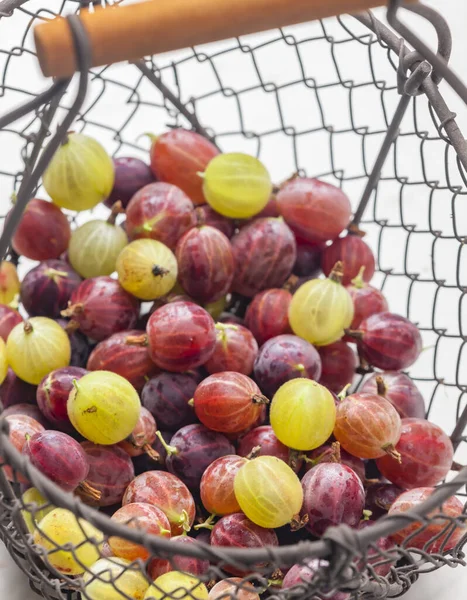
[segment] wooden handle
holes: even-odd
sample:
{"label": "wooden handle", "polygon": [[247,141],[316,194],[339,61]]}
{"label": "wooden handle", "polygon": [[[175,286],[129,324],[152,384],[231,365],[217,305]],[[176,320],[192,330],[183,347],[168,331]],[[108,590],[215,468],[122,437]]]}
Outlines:
{"label": "wooden handle", "polygon": [[[205,43],[349,12],[358,12],[383,4],[385,0],[151,0],[143,3],[115,7],[97,8],[94,13],[82,10],[81,19],[87,32],[92,49],[92,66],[99,66],[126,60],[132,61],[147,55],[155,54]],[[72,38],[66,19],[59,17],[49,22],[38,25],[34,31],[35,43],[42,72],[45,76],[70,77],[77,69],[77,65]]]}

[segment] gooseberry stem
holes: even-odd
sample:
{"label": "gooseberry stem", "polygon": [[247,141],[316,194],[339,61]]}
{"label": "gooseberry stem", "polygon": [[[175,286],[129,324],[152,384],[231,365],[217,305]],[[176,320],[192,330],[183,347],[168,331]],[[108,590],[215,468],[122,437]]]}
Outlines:
{"label": "gooseberry stem", "polygon": [[130,336],[126,337],[125,342],[126,344],[136,346],[148,346],[148,338],[146,334],[141,334],[143,335],[135,336]]}
{"label": "gooseberry stem", "polygon": [[82,481],[78,486],[79,489],[88,497],[93,500],[98,501],[100,500],[101,496],[101,492],[92,487],[90,484],[85,481]]}
{"label": "gooseberry stem", "polygon": [[373,514],[371,510],[364,509],[362,515],[363,513],[363,521],[369,521]]}
{"label": "gooseberry stem", "polygon": [[299,277],[293,274],[291,274],[285,282],[282,287],[282,289],[283,289],[290,292],[296,287],[299,281]]}
{"label": "gooseberry stem", "polygon": [[382,448],[387,454],[393,458],[400,464],[402,463],[402,459],[400,454],[395,448],[393,444],[388,444],[382,447]]}
{"label": "gooseberry stem", "polygon": [[362,289],[365,285],[365,280],[364,282],[363,275],[365,270],[365,266],[362,266],[359,271],[356,277],[351,280],[352,285],[356,288],[358,289]]}
{"label": "gooseberry stem", "polygon": [[189,515],[185,509],[183,509],[179,519],[177,523],[181,525],[184,532],[187,533],[191,530]]}
{"label": "gooseberry stem", "polygon": [[333,442],[330,448],[328,448],[321,454],[317,458],[312,459],[303,454],[299,456],[307,463],[311,464],[315,466],[320,463],[325,459],[329,459],[328,462],[337,463],[341,463],[340,442]]}
{"label": "gooseberry stem", "polygon": [[107,223],[111,225],[115,225],[118,214],[124,213],[125,212],[123,208],[122,202],[119,200],[113,204],[111,208],[111,212],[107,220]]}
{"label": "gooseberry stem", "polygon": [[386,397],[387,389],[387,387],[382,376],[378,375],[376,378],[377,390],[377,394],[383,397]]}
{"label": "gooseberry stem", "polygon": [[61,316],[68,317],[72,317],[81,314],[84,310],[84,304],[82,303],[71,304],[71,302],[69,302],[68,308],[60,312]]}
{"label": "gooseberry stem", "polygon": [[142,450],[154,461],[159,463],[163,462],[159,453],[155,450],[154,450],[150,444],[146,444],[142,446]]}
{"label": "gooseberry stem", "polygon": [[25,321],[23,328],[25,333],[28,334],[32,333],[33,329],[33,327],[30,321]]}
{"label": "gooseberry stem", "polygon": [[297,363],[299,364],[294,365],[294,370],[301,372],[299,373],[304,373],[306,369],[304,365],[301,363]]}
{"label": "gooseberry stem", "polygon": [[345,399],[347,395],[347,390],[351,387],[351,383],[348,383],[341,391],[338,395],[337,393],[337,398],[341,401]]}
{"label": "gooseberry stem", "polygon": [[73,319],[68,322],[64,328],[65,332],[69,335],[73,334],[76,330],[78,330],[80,325],[78,321],[77,321]]}
{"label": "gooseberry stem", "polygon": [[261,445],[256,445],[258,446],[253,447],[249,454],[246,457],[246,459],[251,460],[259,456],[259,455],[261,451]]}
{"label": "gooseberry stem", "polygon": [[301,518],[299,514],[295,514],[297,515],[294,515],[290,523],[291,532],[292,531],[297,531],[305,527],[309,520],[308,514],[303,515]]}
{"label": "gooseberry stem", "polygon": [[167,444],[162,435],[160,431],[159,430],[155,433],[164,448],[166,451],[168,456],[174,455],[179,453],[179,449],[174,446]]}
{"label": "gooseberry stem", "polygon": [[154,144],[157,140],[160,137],[150,132],[144,132],[137,137],[137,141],[138,140],[142,137],[146,137],[145,136],[149,138],[151,142],[151,144]]}
{"label": "gooseberry stem", "polygon": [[46,270],[45,275],[53,279],[53,278],[58,277],[67,277],[68,273],[64,271],[60,271],[52,268],[50,268]]}
{"label": "gooseberry stem", "polygon": [[349,336],[357,340],[361,340],[363,337],[364,332],[360,330],[358,330],[344,329],[345,335]]}
{"label": "gooseberry stem", "polygon": [[194,407],[194,398],[191,398],[188,402],[187,404],[192,407]]}
{"label": "gooseberry stem", "polygon": [[214,521],[216,517],[216,515],[215,514],[211,514],[205,521],[194,526],[194,529],[197,530],[204,528],[211,530],[214,528]]}
{"label": "gooseberry stem", "polygon": [[265,404],[269,404],[270,400],[265,396],[261,394],[253,394],[252,397],[252,402],[255,404],[261,404],[261,405]]}
{"label": "gooseberry stem", "polygon": [[342,282],[343,274],[344,276],[343,264],[341,261],[337,261],[335,264],[328,277],[330,280],[340,284]]}
{"label": "gooseberry stem", "polygon": [[290,467],[294,470],[297,470],[298,462],[301,457],[300,452],[296,450],[289,449],[289,456],[288,463]]}
{"label": "gooseberry stem", "polygon": [[218,331],[224,331],[228,329],[230,329],[236,331],[238,330],[238,326],[233,324],[217,323],[216,322],[215,327]]}

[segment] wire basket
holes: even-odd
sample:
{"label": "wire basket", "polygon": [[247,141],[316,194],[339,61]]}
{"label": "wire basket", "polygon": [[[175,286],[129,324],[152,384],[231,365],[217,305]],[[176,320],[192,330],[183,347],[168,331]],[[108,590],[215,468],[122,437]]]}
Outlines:
{"label": "wire basket", "polygon": [[[390,23],[425,54],[410,50],[401,38],[369,12],[353,17],[343,16],[242,37],[131,63],[89,68],[91,58],[85,32],[76,18],[70,18],[81,73],[77,81],[58,78],[45,94],[43,78],[37,75],[35,50],[31,38],[32,26],[60,14],[67,15],[80,11],[80,4],[72,0],[46,2],[6,0],[0,3],[2,76],[0,106],[0,141],[3,148],[0,175],[2,182],[2,220],[10,207],[5,199],[11,191],[17,194],[16,206],[1,239],[1,254],[7,253],[12,223],[18,219],[28,200],[40,189],[40,175],[69,128],[94,136],[115,156],[130,155],[146,159],[149,147],[142,133],[178,127],[191,128],[210,138],[224,151],[242,151],[260,157],[278,183],[295,173],[320,178],[343,188],[353,202],[354,219],[350,228],[364,230],[377,257],[378,267],[374,280],[385,292],[392,310],[418,323],[426,348],[410,373],[425,397],[428,417],[451,432],[458,464],[466,461],[465,341],[466,241],[464,198],[467,194],[467,145],[438,87],[444,75],[465,100],[465,91],[446,66],[451,44],[449,29],[440,15],[418,4],[416,11],[433,24],[438,36],[438,54],[434,56],[398,19],[398,2],[391,2]],[[423,572],[464,563],[465,514],[452,516],[444,502],[456,492],[464,503],[467,468],[440,485],[418,511],[380,519],[376,525],[357,531],[344,526],[329,529],[321,539],[312,541],[304,532],[279,531],[281,545],[248,550],[216,547],[202,542],[176,545],[165,539],[119,524],[54,485],[30,465],[9,443],[7,422],[1,420],[0,443],[3,466],[11,469],[9,479],[0,471],[0,534],[11,555],[28,577],[33,589],[50,600],[82,598],[113,600],[143,598],[150,581],[148,565],[157,570],[195,571],[198,577],[180,580],[178,587],[151,589],[155,598],[206,598],[198,581],[206,582],[211,598],[228,597],[255,600],[257,594],[274,598],[385,598],[404,594]],[[75,544],[52,543],[45,530],[40,539],[30,536],[30,520],[46,515],[54,507],[69,509]],[[117,536],[147,549],[147,556],[124,563],[110,557],[108,540]],[[299,563],[303,568],[294,586],[284,590],[279,584],[291,566]],[[399,546],[377,543],[380,539],[412,525],[411,532]],[[45,500],[28,502],[21,494],[25,478],[39,490]],[[220,590],[213,585],[227,576],[234,577],[231,586]],[[57,558],[70,567],[69,575],[55,568]],[[90,565],[102,556],[101,570],[90,571]],[[78,223],[90,218],[90,213],[79,213]],[[243,530],[240,520],[231,525],[236,532]],[[21,86],[13,75],[22,69]],[[413,542],[423,536],[424,546]],[[105,213],[102,206],[91,214]],[[20,259],[20,271],[28,266]],[[19,260],[10,250],[9,259]]]}

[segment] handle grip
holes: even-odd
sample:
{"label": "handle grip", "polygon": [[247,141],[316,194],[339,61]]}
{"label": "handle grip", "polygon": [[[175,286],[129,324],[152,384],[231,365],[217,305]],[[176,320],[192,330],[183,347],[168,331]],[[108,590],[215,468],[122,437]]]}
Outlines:
{"label": "handle grip", "polygon": [[[312,20],[345,13],[362,11],[383,4],[385,0],[151,0],[146,2],[117,7],[97,8],[94,13],[83,10],[80,15],[90,41],[93,67],[126,60],[132,61],[147,55],[155,54]],[[45,76],[68,77],[78,70],[72,38],[66,19],[59,17],[49,22],[38,25],[33,32],[40,66]]]}

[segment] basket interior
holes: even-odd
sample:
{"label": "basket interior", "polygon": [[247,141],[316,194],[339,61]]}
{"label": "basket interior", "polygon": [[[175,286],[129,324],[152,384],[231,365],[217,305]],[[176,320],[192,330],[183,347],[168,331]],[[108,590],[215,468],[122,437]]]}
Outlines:
{"label": "basket interior", "polygon": [[[349,16],[323,22],[296,26],[155,57],[148,64],[192,111],[213,136],[223,151],[239,151],[259,156],[278,184],[295,172],[318,177],[344,188],[355,210],[399,98],[396,83],[397,56],[383,46],[369,30]],[[373,284],[383,288],[392,311],[402,314],[418,324],[423,334],[424,350],[410,372],[425,397],[429,418],[450,433],[466,404],[464,394],[467,389],[467,302],[463,301],[467,290],[467,240],[466,176],[424,95],[413,99],[403,121],[399,137],[391,149],[376,190],[360,224],[379,261]],[[95,137],[114,155],[147,158],[149,143],[143,133],[160,133],[171,127],[191,127],[134,65],[120,64],[91,71],[89,94],[73,128]],[[10,18],[0,20],[0,114],[45,89],[46,83],[39,73],[31,39],[31,27],[44,18],[76,11],[77,3],[71,0],[43,2],[30,1]],[[19,188],[26,159],[32,147],[30,136],[38,129],[41,114],[29,115],[0,132],[0,215],[4,216],[10,207],[9,196]],[[52,132],[71,104],[75,88],[73,84],[63,99],[52,128]],[[454,457],[460,464],[467,462],[467,446],[463,440]],[[21,276],[31,268],[30,261],[22,259],[19,266]],[[105,207],[93,209],[92,217],[108,214]],[[80,223],[90,219],[89,211],[75,218]]]}

